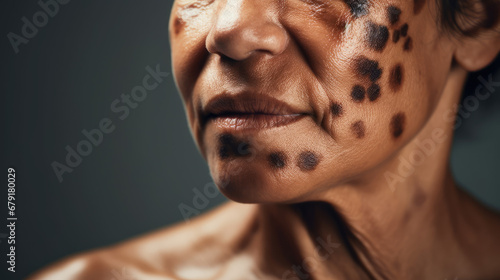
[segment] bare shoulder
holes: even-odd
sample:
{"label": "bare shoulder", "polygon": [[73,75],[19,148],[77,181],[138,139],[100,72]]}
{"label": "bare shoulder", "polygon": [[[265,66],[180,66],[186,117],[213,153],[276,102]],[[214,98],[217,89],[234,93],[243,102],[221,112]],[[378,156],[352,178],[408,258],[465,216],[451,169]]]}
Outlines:
{"label": "bare shoulder", "polygon": [[[181,223],[116,245],[73,256],[58,262],[29,277],[28,280],[62,279],[74,280],[95,279],[137,280],[142,279],[177,279],[180,271],[192,265],[211,265],[206,262],[223,262],[240,243],[244,241],[246,235],[254,225],[255,206],[229,202],[205,214],[190,221]],[[208,253],[211,258],[206,258]]]}

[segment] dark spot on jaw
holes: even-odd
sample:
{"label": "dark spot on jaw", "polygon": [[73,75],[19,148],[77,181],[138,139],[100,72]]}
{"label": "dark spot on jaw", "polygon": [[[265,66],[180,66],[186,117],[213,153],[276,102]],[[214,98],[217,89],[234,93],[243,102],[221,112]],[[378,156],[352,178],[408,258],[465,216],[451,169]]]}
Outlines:
{"label": "dark spot on jaw", "polygon": [[369,47],[379,52],[381,52],[385,47],[389,37],[389,32],[387,27],[385,26],[376,24],[370,21],[369,23],[368,21],[366,28],[367,32],[367,36],[366,39]]}
{"label": "dark spot on jaw", "polygon": [[285,167],[286,166],[287,158],[287,157],[284,152],[273,152],[268,156],[268,160],[272,168],[281,169]]}
{"label": "dark spot on jaw", "polygon": [[367,14],[368,14],[369,6],[369,0],[344,0],[344,1],[348,6],[350,9],[352,15],[356,18],[358,18]]}
{"label": "dark spot on jaw", "polygon": [[420,13],[422,9],[425,4],[426,1],[424,0],[414,0],[414,14],[416,14]]}
{"label": "dark spot on jaw", "polygon": [[376,84],[372,84],[367,90],[367,92],[369,100],[373,102],[374,101],[378,99],[380,95],[380,86]]}
{"label": "dark spot on jaw", "polygon": [[400,37],[400,30],[394,30],[392,40],[395,44],[396,43],[399,41]]}
{"label": "dark spot on jaw", "polygon": [[392,5],[387,8],[387,14],[390,24],[392,25],[396,24],[399,20],[400,14],[401,14],[401,10],[400,9]]}
{"label": "dark spot on jaw", "polygon": [[338,117],[342,115],[343,113],[343,108],[341,104],[334,102],[333,102],[330,107],[330,110],[332,114],[334,117]]}
{"label": "dark spot on jaw", "polygon": [[400,30],[401,34],[402,37],[406,37],[408,33],[409,26],[406,22],[401,28]]}
{"label": "dark spot on jaw", "polygon": [[404,113],[400,112],[392,117],[391,121],[390,126],[391,135],[396,139],[400,137],[403,133],[406,122],[406,116]]}
{"label": "dark spot on jaw", "polygon": [[218,154],[221,159],[226,159],[234,157],[242,157],[246,156],[250,154],[250,144],[244,141],[239,140],[231,134],[226,133],[222,134],[218,137]]}
{"label": "dark spot on jaw", "polygon": [[401,64],[397,64],[391,69],[390,74],[389,83],[391,88],[394,92],[398,91],[401,87],[403,80],[403,68]]}
{"label": "dark spot on jaw", "polygon": [[361,139],[364,138],[365,134],[365,125],[363,121],[359,120],[360,121],[357,121],[351,125],[351,129],[353,133],[357,139]]}
{"label": "dark spot on jaw", "polygon": [[425,202],[427,200],[427,196],[423,190],[421,188],[417,187],[414,194],[413,199],[413,205],[418,208],[422,206]]}
{"label": "dark spot on jaw", "polygon": [[310,171],[314,170],[317,166],[319,162],[319,157],[313,152],[309,151],[305,151],[305,152],[300,153],[298,160],[297,165],[302,171]]}
{"label": "dark spot on jaw", "polygon": [[410,37],[408,37],[405,42],[403,47],[404,51],[411,51],[413,47],[413,45],[412,38]]}
{"label": "dark spot on jaw", "polygon": [[358,58],[355,63],[355,70],[360,76],[367,77],[373,82],[377,81],[381,77],[382,73],[382,69],[378,67],[380,66],[379,65],[377,61],[371,60],[363,56],[359,58]]}
{"label": "dark spot on jaw", "polygon": [[355,85],[352,89],[351,94],[352,99],[357,102],[361,102],[364,100],[365,96],[365,89],[363,86],[359,85]]}

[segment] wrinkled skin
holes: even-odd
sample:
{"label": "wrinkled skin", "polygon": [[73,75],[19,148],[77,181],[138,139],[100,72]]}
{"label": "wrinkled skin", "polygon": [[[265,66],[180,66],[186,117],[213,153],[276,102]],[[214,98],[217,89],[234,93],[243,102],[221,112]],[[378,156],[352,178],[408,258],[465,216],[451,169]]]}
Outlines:
{"label": "wrinkled skin", "polygon": [[[433,1],[374,0],[370,2],[330,0],[247,1],[243,0],[177,0],[174,5],[170,20],[173,68],[176,81],[184,102],[190,127],[199,149],[209,165],[212,176],[222,193],[233,201],[252,204],[229,203],[190,222],[121,244],[65,260],[35,275],[30,279],[60,279],[52,277],[64,275],[62,279],[108,279],[111,270],[126,267],[138,279],[500,279],[500,219],[498,214],[481,205],[457,186],[449,170],[449,156],[453,133],[453,114],[468,72],[483,68],[498,54],[500,43],[497,32],[478,38],[453,38],[444,35],[436,26],[437,7]],[[238,98],[242,93],[254,99],[272,98],[287,104],[302,117],[285,125],[256,129],[235,129],[205,118],[210,102],[220,95]]]}

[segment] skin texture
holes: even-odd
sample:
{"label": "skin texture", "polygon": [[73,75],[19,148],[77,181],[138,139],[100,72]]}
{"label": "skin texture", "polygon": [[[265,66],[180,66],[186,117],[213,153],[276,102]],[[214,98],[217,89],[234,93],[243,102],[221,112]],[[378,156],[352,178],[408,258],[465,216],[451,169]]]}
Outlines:
{"label": "skin texture", "polygon": [[[476,41],[465,39],[458,41],[442,34],[436,25],[437,8],[433,1],[374,0],[370,1],[293,0],[288,1],[200,0],[179,0],[174,4],[170,21],[173,71],[186,109],[188,121],[199,150],[208,163],[212,177],[223,194],[233,201],[186,224],[182,224],[112,247],[70,258],[36,275],[30,279],[49,279],[57,273],[66,273],[64,279],[105,279],[111,269],[126,266],[135,271],[138,279],[494,279],[500,278],[500,219],[498,214],[481,205],[458,187],[449,170],[449,159],[454,123],[444,115],[458,103],[467,72],[483,68],[498,54],[499,34]],[[236,129],[222,126],[204,117],[211,101],[220,96],[246,97],[267,100],[271,97],[300,112],[302,117],[291,123],[260,129]],[[418,163],[411,166],[412,172],[401,172],[401,159]],[[423,143],[432,146],[432,152],[423,156],[414,152],[421,151]],[[219,100],[219,106],[228,104],[228,98]]]}

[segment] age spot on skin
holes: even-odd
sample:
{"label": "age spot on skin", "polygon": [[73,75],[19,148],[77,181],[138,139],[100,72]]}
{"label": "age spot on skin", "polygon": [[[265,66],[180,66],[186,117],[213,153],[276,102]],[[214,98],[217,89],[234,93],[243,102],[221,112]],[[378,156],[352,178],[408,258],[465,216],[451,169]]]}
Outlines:
{"label": "age spot on skin", "polygon": [[352,99],[356,102],[361,102],[364,100],[365,96],[365,89],[363,86],[359,85],[355,85],[352,90],[351,93],[351,95]]}
{"label": "age spot on skin", "polygon": [[219,147],[218,150],[218,154],[221,159],[226,159],[234,157],[242,157],[246,156],[250,154],[250,144],[244,141],[239,140],[231,134],[226,133],[222,134],[218,137],[218,143]]}
{"label": "age spot on skin", "polygon": [[401,14],[401,10],[397,7],[390,5],[387,9],[387,14],[390,24],[392,25],[396,24],[399,20],[400,14]]}
{"label": "age spot on skin", "polygon": [[365,134],[365,125],[363,121],[359,120],[360,121],[357,121],[351,125],[351,130],[357,139],[361,139],[364,138]]}
{"label": "age spot on skin", "polygon": [[403,46],[403,50],[408,52],[412,50],[413,46],[413,42],[411,37],[408,37],[405,42]]}
{"label": "age spot on skin", "polygon": [[380,86],[376,84],[372,84],[367,90],[367,92],[369,100],[373,102],[374,101],[378,99],[380,95]]}
{"label": "age spot on skin", "polygon": [[408,33],[409,25],[406,23],[401,27],[400,32],[402,37],[406,37]]}
{"label": "age spot on skin", "polygon": [[363,56],[356,59],[355,64],[355,69],[356,73],[363,77],[369,77],[369,78],[372,82],[376,82],[380,78],[382,74],[382,70],[379,66],[378,62],[373,60],[371,60]]}
{"label": "age spot on skin", "polygon": [[397,43],[399,41],[400,37],[401,33],[400,35],[400,30],[394,30],[393,33],[392,41],[395,43]]}
{"label": "age spot on skin", "polygon": [[387,27],[382,25],[379,25],[370,21],[367,24],[366,28],[367,36],[366,38],[368,46],[373,49],[379,52],[380,52],[384,49],[389,38],[389,31]]}
{"label": "age spot on skin", "polygon": [[390,74],[389,82],[391,89],[395,92],[399,90],[403,82],[403,67],[401,64],[397,64],[391,69]]}
{"label": "age spot on skin", "polygon": [[423,7],[426,1],[424,0],[414,0],[414,14],[419,14]]}
{"label": "age spot on skin", "polygon": [[341,104],[334,102],[333,102],[330,107],[330,110],[333,116],[336,117],[340,117],[343,113],[343,108]]}
{"label": "age spot on skin", "polygon": [[284,168],[286,166],[287,158],[286,154],[283,152],[272,152],[268,157],[268,161],[273,168],[280,169]]}
{"label": "age spot on skin", "polygon": [[344,0],[344,1],[349,7],[352,15],[356,18],[358,18],[367,14],[368,14],[369,4],[369,0]]}
{"label": "age spot on skin", "polygon": [[174,20],[174,31],[175,35],[178,35],[184,28],[185,23],[180,17],[176,16]]}
{"label": "age spot on skin", "polygon": [[406,122],[406,116],[404,113],[400,112],[392,117],[391,121],[390,126],[391,135],[396,139],[400,137],[403,133]]}
{"label": "age spot on skin", "polygon": [[300,153],[298,160],[297,165],[302,171],[310,171],[314,170],[317,166],[319,162],[319,157],[313,152],[309,151],[305,151],[305,152]]}

